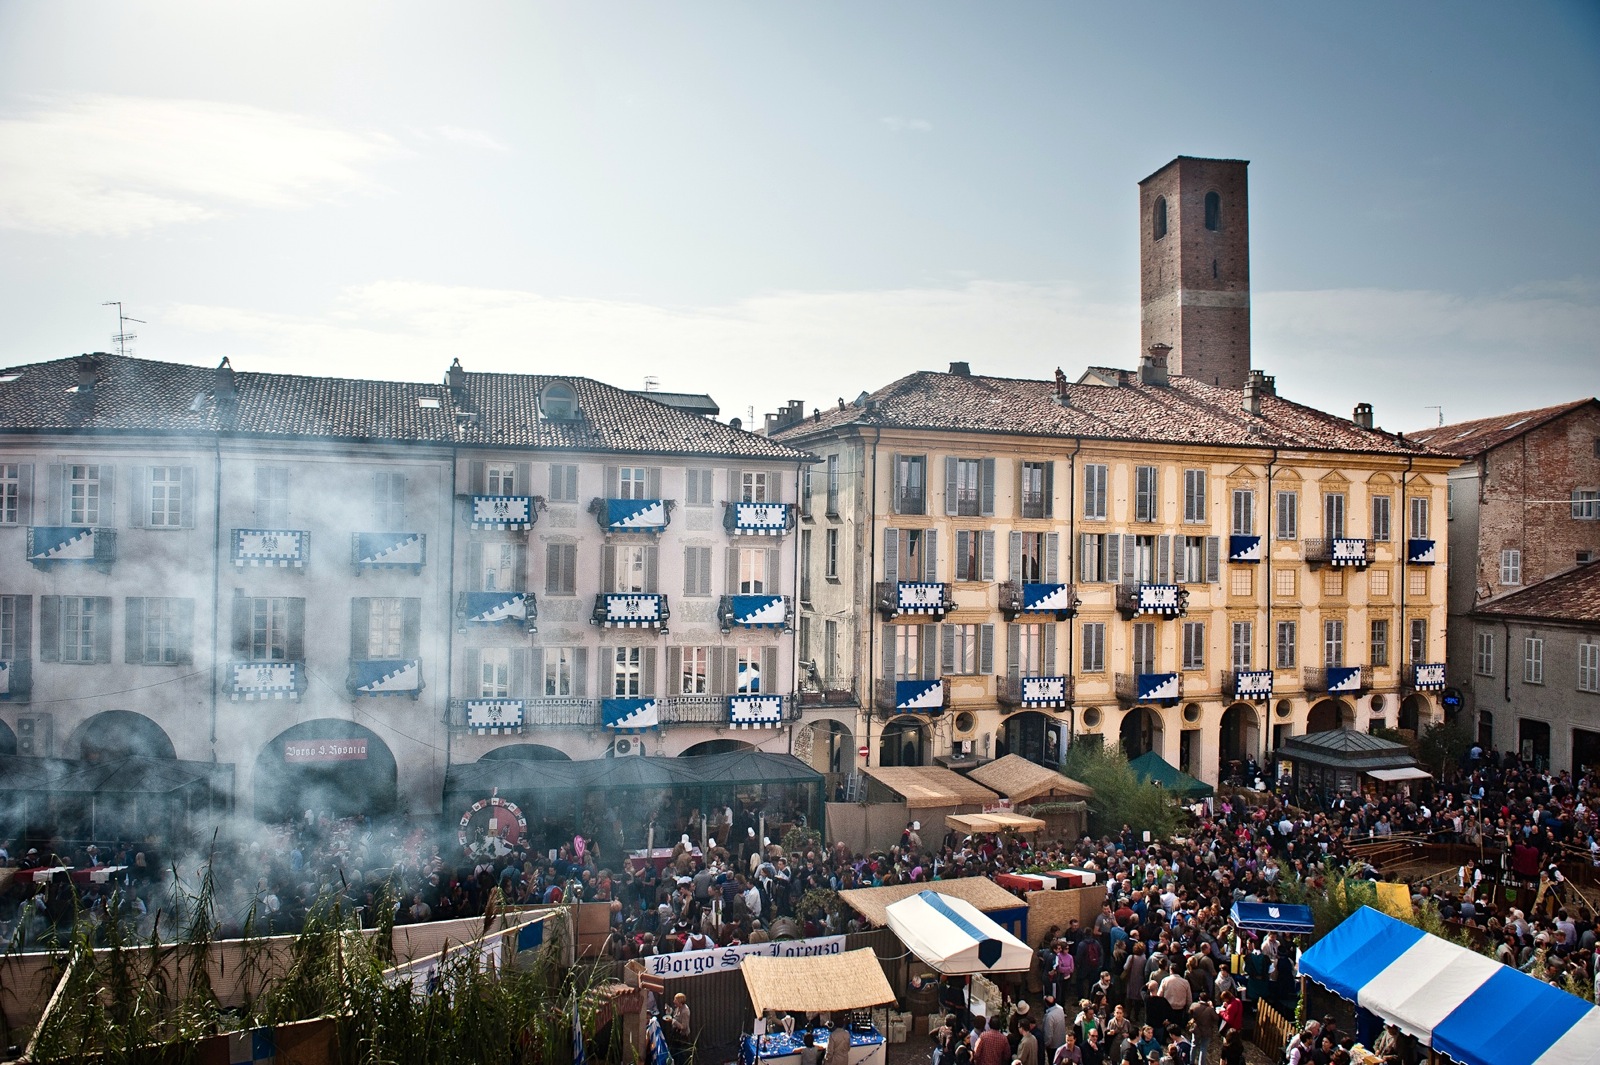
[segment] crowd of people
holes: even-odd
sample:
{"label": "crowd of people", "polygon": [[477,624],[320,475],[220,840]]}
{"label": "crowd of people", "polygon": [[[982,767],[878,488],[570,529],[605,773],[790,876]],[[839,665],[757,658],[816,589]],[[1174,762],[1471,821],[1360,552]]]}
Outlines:
{"label": "crowd of people", "polygon": [[[1006,1020],[975,1018],[956,994],[945,1001],[951,1017],[934,1035],[942,1065],[1099,1065],[1106,1061],[1188,1065],[1239,1060],[1238,1036],[1261,1001],[1293,1017],[1299,947],[1287,937],[1254,935],[1230,923],[1230,905],[1237,900],[1288,901],[1317,894],[1334,873],[1377,879],[1357,841],[1410,834],[1463,845],[1491,856],[1414,884],[1414,899],[1488,946],[1499,959],[1549,982],[1596,991],[1594,914],[1561,870],[1600,859],[1594,780],[1535,771],[1517,760],[1475,750],[1461,768],[1425,792],[1342,798],[1308,810],[1269,790],[1206,800],[1175,838],[1148,841],[1130,826],[1102,838],[1060,839],[931,833],[913,822],[894,845],[864,854],[820,839],[791,850],[757,835],[754,811],[719,811],[723,831],[699,849],[685,835],[661,859],[625,859],[619,843],[572,838],[538,852],[525,845],[466,851],[419,824],[312,817],[171,858],[151,842],[90,847],[66,856],[0,848],[0,865],[125,866],[104,883],[79,884],[60,872],[42,884],[14,878],[0,893],[0,930],[42,941],[82,920],[103,921],[113,893],[125,895],[120,911],[142,937],[160,913],[175,914],[173,883],[191,895],[208,867],[220,935],[296,931],[317,904],[336,897],[370,926],[389,905],[398,923],[479,916],[492,906],[584,901],[610,904],[616,958],[857,930],[859,922],[836,898],[844,889],[1068,867],[1094,871],[1107,889],[1105,904],[1091,921],[1035,932],[1038,961],[1029,978],[1007,985]],[[1321,1021],[1296,1065],[1342,1065],[1340,1043],[1351,1036]]]}

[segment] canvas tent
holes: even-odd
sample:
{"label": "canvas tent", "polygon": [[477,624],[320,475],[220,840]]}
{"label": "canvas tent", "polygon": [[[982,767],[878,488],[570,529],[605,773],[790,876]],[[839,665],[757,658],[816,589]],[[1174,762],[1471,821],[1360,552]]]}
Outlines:
{"label": "canvas tent", "polygon": [[1046,827],[1044,820],[1015,813],[998,811],[978,814],[952,814],[945,817],[945,827],[969,834],[1009,831],[1021,834],[1039,833]]}
{"label": "canvas tent", "polygon": [[1464,1065],[1600,1065],[1600,1010],[1571,994],[1368,907],[1362,907],[1305,952],[1300,961],[1300,973]]}
{"label": "canvas tent", "polygon": [[1017,803],[1050,798],[1085,800],[1093,797],[1093,789],[1048,767],[1039,765],[1017,754],[1009,754],[970,771],[969,778]]}
{"label": "canvas tent", "polygon": [[799,1014],[844,1012],[894,1002],[896,997],[873,950],[864,948],[838,954],[801,957],[746,956],[740,963],[740,969],[754,1009],[758,1016],[769,1010],[785,1011]]}
{"label": "canvas tent", "polygon": [[[960,876],[937,882],[940,893],[959,898],[1004,926],[1019,925],[1025,930],[1028,907],[1025,901],[1001,887],[987,877],[977,876]],[[882,927],[888,924],[887,910],[889,906],[919,893],[927,888],[926,883],[908,883],[871,888],[846,889],[839,893],[841,900],[860,914],[869,926]]]}
{"label": "canvas tent", "polygon": [[1266,932],[1271,931],[1295,934],[1308,934],[1314,931],[1314,922],[1310,906],[1239,901],[1234,903],[1230,912],[1231,919],[1236,926],[1243,929]]}
{"label": "canvas tent", "polygon": [[1207,797],[1214,793],[1214,788],[1172,766],[1154,752],[1150,751],[1131,761],[1129,765],[1141,783],[1154,783],[1171,792],[1180,799],[1189,800]]}
{"label": "canvas tent", "polygon": [[959,898],[925,890],[887,907],[888,925],[912,953],[944,976],[1026,971],[1034,959],[1031,949],[969,903]]}

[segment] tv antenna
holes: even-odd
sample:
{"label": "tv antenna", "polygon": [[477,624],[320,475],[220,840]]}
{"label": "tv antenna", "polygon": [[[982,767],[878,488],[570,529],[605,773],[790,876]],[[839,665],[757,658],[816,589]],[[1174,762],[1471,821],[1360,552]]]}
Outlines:
{"label": "tv antenna", "polygon": [[140,324],[149,324],[145,321],[133,318],[125,315],[122,301],[104,301],[101,306],[113,306],[117,308],[119,323],[118,331],[111,338],[116,347],[118,356],[128,357],[130,344],[137,339],[137,334],[128,331],[126,327],[129,322]]}
{"label": "tv antenna", "polygon": [[1445,423],[1443,413],[1443,409],[1441,405],[1425,405],[1423,409],[1429,409],[1437,412],[1437,425],[1442,427]]}
{"label": "tv antenna", "polygon": [[660,386],[660,382],[658,377],[651,375],[644,378],[644,389],[647,393],[658,391]]}

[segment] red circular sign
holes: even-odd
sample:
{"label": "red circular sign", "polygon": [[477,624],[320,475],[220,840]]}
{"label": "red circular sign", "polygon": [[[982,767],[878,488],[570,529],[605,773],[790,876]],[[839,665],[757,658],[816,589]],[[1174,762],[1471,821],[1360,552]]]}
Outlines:
{"label": "red circular sign", "polygon": [[460,820],[458,827],[458,841],[463,848],[469,849],[481,838],[497,838],[508,847],[515,847],[527,830],[527,819],[516,804],[496,796],[475,802]]}
{"label": "red circular sign", "polygon": [[870,749],[867,745],[863,745],[858,748],[859,756],[864,759],[869,757]]}

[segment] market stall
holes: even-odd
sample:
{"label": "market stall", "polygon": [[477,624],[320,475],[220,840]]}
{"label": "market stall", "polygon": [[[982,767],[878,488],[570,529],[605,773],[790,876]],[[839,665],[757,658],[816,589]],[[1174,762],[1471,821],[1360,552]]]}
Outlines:
{"label": "market stall", "polygon": [[1597,1065],[1600,1061],[1600,1010],[1574,995],[1368,907],[1362,907],[1306,951],[1299,962],[1301,974],[1462,1065]]}
{"label": "market stall", "polygon": [[1311,907],[1303,905],[1238,901],[1231,908],[1230,917],[1235,926],[1243,930],[1297,934],[1310,934],[1315,930]]}
{"label": "market stall", "polygon": [[1034,957],[1030,948],[964,899],[925,889],[915,895],[890,905],[886,910],[888,924],[908,950],[940,974],[948,976],[1027,971]]}
{"label": "market stall", "polygon": [[[848,1030],[850,1039],[849,1065],[883,1065],[886,1059],[885,1039],[871,1024],[868,1012],[871,1008],[895,1002],[895,997],[873,949],[867,948],[843,953],[802,957],[745,956],[739,966],[757,1019],[756,1031],[742,1038],[739,1061],[745,1065],[798,1065],[806,1029],[763,1031],[759,1018],[772,1014],[786,1013],[804,1017],[826,1013]],[[815,1046],[825,1048],[832,1031],[826,1027],[811,1029]]]}
{"label": "market stall", "polygon": [[968,834],[1011,832],[1022,834],[1035,834],[1047,827],[1042,819],[1009,812],[996,811],[976,814],[950,814],[945,817],[945,827]]}
{"label": "market stall", "polygon": [[968,774],[970,779],[993,790],[1008,800],[1018,812],[1043,819],[1050,836],[1076,840],[1083,835],[1087,824],[1087,800],[1093,797],[1093,789],[1047,766],[1039,765],[1017,754],[1008,754],[973,770]]}
{"label": "market stall", "polygon": [[[960,899],[1019,937],[1026,937],[1029,912],[1028,903],[985,877],[955,877],[937,882],[941,895]],[[888,907],[928,889],[925,883],[909,883],[870,888],[845,889],[839,893],[841,901],[856,911],[868,926],[879,927],[888,926]]]}

